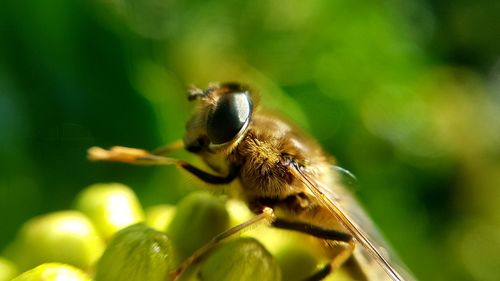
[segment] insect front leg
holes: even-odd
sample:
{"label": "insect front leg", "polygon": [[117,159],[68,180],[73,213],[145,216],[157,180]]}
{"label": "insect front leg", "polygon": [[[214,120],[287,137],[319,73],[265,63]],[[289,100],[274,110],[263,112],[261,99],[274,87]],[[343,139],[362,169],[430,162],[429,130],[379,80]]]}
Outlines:
{"label": "insect front leg", "polygon": [[216,236],[212,240],[196,251],[181,264],[174,272],[170,273],[170,280],[176,281],[185,271],[188,268],[195,263],[220,243],[226,239],[247,229],[252,226],[254,226],[259,223],[264,223],[271,224],[275,218],[273,209],[268,207],[264,207],[261,213],[252,218],[247,221],[229,229]]}
{"label": "insect front leg", "polygon": [[206,172],[201,169],[196,167],[185,161],[173,158],[157,155],[165,153],[168,150],[174,148],[179,145],[174,143],[173,146],[166,146],[151,152],[141,149],[118,146],[113,147],[108,150],[98,147],[91,147],[88,151],[88,159],[95,161],[119,162],[136,165],[175,165],[187,171],[206,183],[213,184],[227,184],[233,181],[239,174],[239,167],[231,167],[228,175],[224,176],[216,175]]}
{"label": "insect front leg", "polygon": [[354,240],[352,236],[349,234],[335,230],[323,228],[306,223],[290,221],[278,218],[272,222],[272,226],[278,228],[296,231],[308,234],[318,238],[336,242],[342,246],[342,250],[327,264],[319,270],[304,280],[307,281],[318,281],[322,280],[345,263],[351,256],[355,248]]}

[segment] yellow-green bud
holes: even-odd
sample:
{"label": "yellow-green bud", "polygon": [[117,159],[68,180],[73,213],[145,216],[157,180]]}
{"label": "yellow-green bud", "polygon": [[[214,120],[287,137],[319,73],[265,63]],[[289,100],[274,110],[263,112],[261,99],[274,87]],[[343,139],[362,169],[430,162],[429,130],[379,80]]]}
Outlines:
{"label": "yellow-green bud", "polygon": [[98,230],[103,235],[105,239],[109,239],[114,233],[127,226],[144,221],[144,212],[134,192],[130,188],[125,185],[117,183],[104,183],[102,184],[95,184],[86,188],[77,196],[76,205],[76,209],[81,211],[87,215],[93,222]]}
{"label": "yellow-green bud", "polygon": [[46,262],[58,262],[70,264],[83,269],[86,269],[94,263],[100,256],[104,248],[104,244],[101,238],[88,218],[82,213],[75,211],[61,211],[33,218],[24,224],[14,242],[4,254],[18,265],[21,270],[25,270]]}
{"label": "yellow-green bud", "polygon": [[136,224],[123,229],[117,233],[112,239],[98,263],[95,278],[96,281],[114,281],[118,280],[137,281],[165,281],[169,272],[173,270],[175,262],[171,245],[167,235],[150,228],[143,224]]}
{"label": "yellow-green bud", "polygon": [[79,269],[69,265],[56,263],[46,263],[39,266],[35,268],[25,272],[11,281],[58,281],[62,280],[67,281],[90,281],[90,278],[83,272]]}
{"label": "yellow-green bud", "polygon": [[176,207],[172,205],[162,204],[163,205],[158,205],[150,207],[146,210],[146,224],[151,227],[159,231],[166,231],[172,220],[175,214]]}
{"label": "yellow-green bud", "polygon": [[252,281],[256,280],[263,281],[276,281],[281,280],[281,274],[279,266],[272,255],[256,240],[252,238],[241,238],[228,242],[222,245],[209,255],[202,265],[198,274],[200,281]]}
{"label": "yellow-green bud", "polygon": [[7,259],[0,257],[0,281],[8,281],[15,277],[17,274],[17,269],[15,265]]}
{"label": "yellow-green bud", "polygon": [[[327,276],[325,278],[323,281],[345,281],[360,280],[364,280],[362,279],[356,278],[350,275],[349,274],[349,273],[345,271],[343,267],[342,267],[337,270],[336,270]],[[366,278],[365,276],[361,275],[362,277],[359,278]],[[354,274],[358,274],[360,273],[356,273]]]}
{"label": "yellow-green bud", "polygon": [[230,226],[233,227],[245,222],[255,216],[248,208],[246,204],[243,201],[235,199],[229,199],[226,203],[226,208],[228,211],[230,218]]}
{"label": "yellow-green bud", "polygon": [[318,270],[319,261],[317,257],[313,254],[311,250],[304,248],[300,242],[298,244],[292,245],[291,243],[286,247],[282,248],[279,252],[274,255],[279,264],[281,268],[282,272],[283,280],[292,281],[297,281],[304,280],[313,274]]}
{"label": "yellow-green bud", "polygon": [[229,224],[229,216],[226,210],[224,201],[207,192],[194,192],[185,197],[178,205],[176,213],[169,227],[167,232],[172,240],[174,246],[178,253],[178,256],[182,259],[186,258],[213,238],[228,228]]}

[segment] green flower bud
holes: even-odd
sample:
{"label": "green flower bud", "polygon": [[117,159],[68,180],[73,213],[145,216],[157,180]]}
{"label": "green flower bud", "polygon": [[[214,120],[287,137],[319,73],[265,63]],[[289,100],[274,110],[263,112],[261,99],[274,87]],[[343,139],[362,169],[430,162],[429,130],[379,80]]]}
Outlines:
{"label": "green flower bud", "polygon": [[125,185],[117,183],[108,183],[106,184],[95,184],[86,188],[77,196],[76,205],[76,209],[81,211],[87,215],[93,222],[98,230],[103,235],[105,239],[109,239],[115,233],[121,229],[132,224],[144,221],[144,215],[143,210],[135,194],[130,188]]}
{"label": "green flower bud", "polygon": [[8,281],[15,277],[17,274],[17,269],[16,267],[13,263],[8,260],[1,257],[0,258],[0,281]]}
{"label": "green flower bud", "polygon": [[281,274],[279,266],[271,254],[256,240],[252,238],[241,238],[228,242],[222,245],[209,255],[202,265],[198,274],[200,281],[251,281],[255,280],[264,281],[274,281],[281,280]]}
{"label": "green flower bud", "polygon": [[136,224],[123,229],[114,236],[98,263],[95,278],[96,281],[114,281],[118,280],[137,281],[165,281],[169,272],[173,270],[175,262],[170,241],[165,234],[152,229],[142,224]]}
{"label": "green flower bud", "polygon": [[46,262],[60,262],[70,264],[83,269],[87,268],[95,262],[101,254],[104,248],[103,241],[88,218],[80,212],[74,211],[62,211],[36,217],[25,223],[19,232],[17,237],[13,244],[6,250],[5,255],[20,267],[20,269],[25,270]]}
{"label": "green flower bud", "polygon": [[[322,242],[311,236],[305,234],[276,229],[272,229],[274,238],[281,239],[282,243],[274,243],[272,252],[278,263],[281,269],[283,280],[292,281],[298,281],[305,280],[322,269],[325,265],[331,261],[322,248]],[[324,281],[349,281],[354,279],[347,276],[342,268],[336,270],[327,276]],[[267,246],[270,241],[267,237],[263,244]]]}
{"label": "green flower bud", "polygon": [[224,201],[207,192],[194,192],[185,197],[178,205],[176,213],[169,227],[167,232],[172,240],[179,257],[182,259],[186,258],[209,241],[215,236],[227,229],[229,225],[229,216],[226,210]]}
{"label": "green flower bud", "polygon": [[[346,271],[346,270],[342,267],[337,270],[333,272],[327,276],[325,278],[323,281],[346,281],[361,280],[363,279],[356,278],[350,275]],[[365,278],[367,277],[362,277]]]}
{"label": "green flower bud", "polygon": [[11,281],[58,281],[62,280],[67,281],[90,281],[90,279],[85,273],[78,269],[69,265],[56,263],[47,263],[38,266],[35,268],[25,272]]}
{"label": "green flower bud", "polygon": [[294,241],[299,243],[289,244],[288,247],[285,247],[275,254],[275,257],[281,268],[282,272],[283,280],[292,281],[297,281],[304,280],[313,274],[318,270],[319,261],[316,256],[312,252],[311,250],[304,247],[304,243],[301,243],[298,241]]}
{"label": "green flower bud", "polygon": [[324,265],[328,260],[325,256],[320,244],[317,239],[305,234],[271,227],[262,226],[243,232],[242,237],[252,237],[258,240],[276,259],[280,266],[283,279],[289,281],[300,280],[304,280],[318,270],[318,266]]}
{"label": "green flower bud", "polygon": [[246,204],[243,201],[234,199],[229,199],[226,203],[226,208],[228,211],[230,218],[230,226],[233,227],[245,222],[255,216],[248,208]]}
{"label": "green flower bud", "polygon": [[162,204],[163,205],[158,205],[150,207],[146,210],[146,224],[151,227],[159,231],[166,231],[172,220],[174,216],[176,211],[176,207],[172,205]]}

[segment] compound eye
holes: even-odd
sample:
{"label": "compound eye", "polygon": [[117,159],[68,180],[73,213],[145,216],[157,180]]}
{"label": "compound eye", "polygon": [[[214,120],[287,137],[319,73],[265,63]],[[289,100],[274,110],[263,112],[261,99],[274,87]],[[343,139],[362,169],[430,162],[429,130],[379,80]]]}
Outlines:
{"label": "compound eye", "polygon": [[252,111],[252,102],[247,92],[238,92],[234,93],[231,93],[221,96],[217,102],[213,110],[209,113],[207,121],[207,134],[211,143],[216,144],[221,144],[226,143],[232,140],[242,132],[248,125]]}

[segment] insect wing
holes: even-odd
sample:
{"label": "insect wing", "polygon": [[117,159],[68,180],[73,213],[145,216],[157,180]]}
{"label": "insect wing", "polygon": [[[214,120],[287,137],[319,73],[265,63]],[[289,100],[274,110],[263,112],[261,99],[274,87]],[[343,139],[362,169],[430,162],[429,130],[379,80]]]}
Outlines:
{"label": "insect wing", "polygon": [[298,177],[319,200],[324,207],[327,208],[350,233],[354,237],[356,244],[361,246],[361,253],[367,261],[371,261],[375,260],[391,280],[398,281],[411,281],[416,280],[405,268],[390,249],[374,225],[369,217],[354,197],[344,188],[339,184],[333,184],[334,186],[329,188],[315,178],[312,174],[300,166],[294,165]]}

